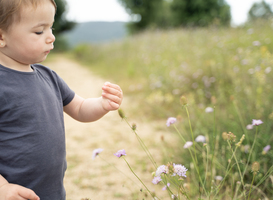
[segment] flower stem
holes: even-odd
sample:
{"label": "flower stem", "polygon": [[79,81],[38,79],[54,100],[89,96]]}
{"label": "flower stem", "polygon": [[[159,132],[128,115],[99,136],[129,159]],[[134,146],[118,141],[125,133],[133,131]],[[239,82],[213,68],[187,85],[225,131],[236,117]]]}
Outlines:
{"label": "flower stem", "polygon": [[254,174],[250,188],[249,195],[248,196],[248,200],[249,200],[252,188],[253,183],[256,175],[256,172],[254,172]]}
{"label": "flower stem", "polygon": [[141,187],[133,180],[120,170],[114,165],[110,163],[99,155],[98,155],[101,159],[107,163],[107,164],[112,166],[121,173],[129,179],[139,187]]}
{"label": "flower stem", "polygon": [[196,147],[193,134],[191,122],[189,113],[187,107],[187,105],[185,105],[185,108],[187,115],[190,128],[191,136],[192,136],[192,140],[194,148],[194,152],[195,156],[194,158],[192,154],[191,152],[192,151],[190,151],[193,162],[195,167],[198,174],[199,180],[199,186],[200,184],[201,183],[205,193],[206,193],[206,190],[203,182],[201,178],[199,170],[197,157],[196,152]]}
{"label": "flower stem", "polygon": [[191,136],[192,136],[192,140],[194,147],[194,151],[196,163],[198,164],[198,162],[196,153],[196,149],[195,145],[196,147],[193,134],[192,127],[190,119],[190,116],[186,105],[185,107],[187,115],[190,128]]}
{"label": "flower stem", "polygon": [[[238,170],[240,175],[242,185],[244,189],[244,197],[245,195],[245,187],[242,172],[241,174],[241,170],[236,156],[234,152],[234,158],[237,165]],[[233,150],[229,141],[228,142],[229,146],[233,154]],[[236,150],[238,146],[236,146],[235,150]]]}
{"label": "flower stem", "polygon": [[250,161],[251,155],[255,145],[257,136],[258,128],[258,126],[256,126],[256,131],[253,144],[249,154],[245,169],[244,170],[243,176],[244,176],[248,167]]}
{"label": "flower stem", "polygon": [[150,160],[156,169],[157,167],[157,165],[154,159],[153,158],[153,157],[149,151],[147,147],[144,143],[143,141],[139,136],[136,131],[136,130],[133,129],[132,126],[131,126],[126,118],[123,118],[125,121],[133,131],[135,134],[141,146]]}
{"label": "flower stem", "polygon": [[152,198],[154,198],[154,196],[143,182],[136,174],[131,167],[123,155],[122,157],[127,164],[132,173],[134,174],[146,189],[148,191]]}

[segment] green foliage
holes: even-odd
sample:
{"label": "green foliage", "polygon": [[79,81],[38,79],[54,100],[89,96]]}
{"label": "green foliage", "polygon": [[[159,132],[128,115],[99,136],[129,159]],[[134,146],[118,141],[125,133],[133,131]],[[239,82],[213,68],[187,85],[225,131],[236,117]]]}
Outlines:
{"label": "green foliage", "polygon": [[160,17],[162,5],[163,0],[119,0],[129,13],[130,14],[136,18],[138,18],[136,20],[128,24],[129,30],[132,32],[136,32],[144,29],[151,26],[156,23],[156,20]]}
{"label": "green foliage", "polygon": [[67,44],[65,40],[61,36],[62,33],[68,30],[70,30],[75,26],[75,22],[69,21],[65,18],[66,8],[66,1],[64,0],[55,0],[56,6],[57,4],[57,9],[55,17],[55,21],[53,26],[54,34],[56,37],[55,48],[56,46],[55,50],[60,51],[66,50],[68,45]]}
{"label": "green foliage", "polygon": [[205,0],[207,1],[199,0],[173,0],[173,3],[171,5],[172,12],[174,13],[173,17],[172,21],[173,19],[174,26],[207,26],[213,24],[229,25],[230,23],[231,17],[230,10],[230,6],[226,4],[225,0]]}
{"label": "green foliage", "polygon": [[263,0],[263,1],[258,3],[254,3],[250,10],[249,9],[248,15],[248,19],[250,22],[253,21],[260,19],[267,20],[273,17],[273,13],[269,4],[268,4]]}
{"label": "green foliage", "polygon": [[229,25],[231,20],[230,9],[229,5],[226,4],[224,0],[205,0],[207,1],[199,0],[135,0],[119,0],[133,18],[136,17],[137,19],[128,25],[130,31],[133,33],[144,30],[148,28],[164,28],[186,26],[208,26],[212,24],[221,25]]}

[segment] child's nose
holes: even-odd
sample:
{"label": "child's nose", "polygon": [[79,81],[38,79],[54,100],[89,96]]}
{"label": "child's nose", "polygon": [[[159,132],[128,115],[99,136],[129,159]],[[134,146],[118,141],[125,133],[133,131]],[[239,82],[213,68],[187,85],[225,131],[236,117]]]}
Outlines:
{"label": "child's nose", "polygon": [[55,41],[55,37],[53,33],[50,33],[49,37],[47,39],[47,43],[53,43]]}

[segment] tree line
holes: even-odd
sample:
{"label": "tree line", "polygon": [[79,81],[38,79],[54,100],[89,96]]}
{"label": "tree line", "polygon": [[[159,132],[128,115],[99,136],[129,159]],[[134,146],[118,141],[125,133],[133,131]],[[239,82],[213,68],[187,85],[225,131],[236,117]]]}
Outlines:
{"label": "tree line", "polygon": [[[130,14],[132,18],[132,22],[128,23],[128,27],[131,33],[141,31],[151,27],[162,28],[191,27],[204,27],[212,25],[223,26],[230,26],[231,20],[231,16],[230,7],[225,0],[119,0],[120,3],[125,7],[126,11]],[[263,0],[258,3],[254,3],[249,11],[248,16],[249,21],[254,21],[258,19],[268,19],[272,17],[272,10],[269,4],[268,4]]]}
{"label": "tree line", "polygon": [[[128,29],[130,33],[134,33],[145,30],[149,28],[157,28],[161,29],[183,27],[204,27],[212,25],[223,26],[230,26],[231,20],[231,16],[230,7],[225,0],[118,0],[124,7],[131,17],[132,21],[128,23]],[[67,4],[66,0],[55,0],[57,7],[54,26],[54,34],[58,37],[64,32],[73,29],[76,23],[66,19]],[[248,13],[248,21],[252,22],[258,19],[263,19],[267,20],[273,17],[273,14],[271,6],[263,0],[260,2],[254,3]],[[65,42],[60,37],[56,42],[56,47],[61,46],[64,48]]]}

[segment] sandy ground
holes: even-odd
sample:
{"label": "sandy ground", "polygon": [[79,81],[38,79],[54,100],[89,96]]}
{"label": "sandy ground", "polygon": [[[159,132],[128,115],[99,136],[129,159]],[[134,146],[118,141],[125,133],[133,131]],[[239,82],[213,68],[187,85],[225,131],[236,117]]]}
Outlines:
{"label": "sandy ground", "polygon": [[[89,198],[93,200],[110,200],[151,199],[150,197],[146,198],[143,192],[139,190],[143,187],[139,181],[132,173],[124,160],[112,155],[121,149],[125,149],[127,154],[126,159],[135,172],[148,187],[152,191],[158,191],[162,194],[160,187],[152,185],[152,177],[151,173],[154,169],[146,155],[140,146],[134,134],[126,123],[121,119],[116,111],[109,113],[99,120],[92,123],[82,123],[78,122],[66,115],[65,116],[67,155],[68,168],[65,177],[65,186],[67,193],[67,200],[80,200],[83,198]],[[60,56],[53,60],[44,64],[48,66],[59,74],[76,93],[81,96],[86,98],[91,97],[99,97],[101,93],[101,87],[105,81],[110,81],[96,76],[86,68],[69,59]],[[170,136],[170,133],[158,128],[158,123],[149,123],[133,121],[129,123],[136,123],[138,128],[138,133],[148,147],[154,158],[157,162],[161,162],[162,151],[161,140],[163,134],[166,142],[174,142]],[[125,93],[122,108],[126,113],[130,107],[130,102]],[[92,160],[92,151],[97,148],[101,148],[105,150],[96,159]]]}

